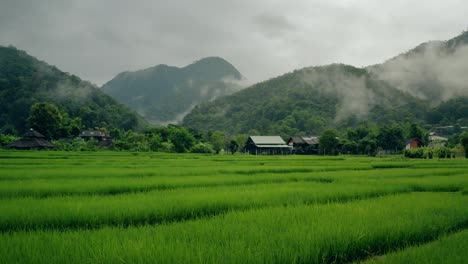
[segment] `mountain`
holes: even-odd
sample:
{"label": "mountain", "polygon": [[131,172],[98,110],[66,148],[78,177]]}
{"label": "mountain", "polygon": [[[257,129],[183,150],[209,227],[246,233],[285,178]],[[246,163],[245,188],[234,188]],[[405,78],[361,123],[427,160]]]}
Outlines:
{"label": "mountain", "polygon": [[426,109],[422,101],[379,80],[364,69],[342,64],[335,64],[327,66],[305,68],[252,86],[230,96],[225,97],[197,106],[184,118],[183,125],[203,130],[222,130],[230,133],[269,134],[279,134],[284,136],[307,133],[312,134],[318,134],[325,128],[330,126],[345,127],[352,126],[364,119],[379,123],[383,123],[391,121],[412,120],[425,113]]}
{"label": "mountain", "polygon": [[409,51],[393,58],[381,64],[368,67],[367,69],[374,74],[381,80],[388,82],[391,85],[414,96],[425,100],[433,106],[450,99],[459,96],[468,96],[468,54],[468,32],[464,32],[460,35],[447,41],[433,41],[424,43]]}
{"label": "mountain", "polygon": [[68,114],[70,118],[80,117],[84,126],[90,128],[99,127],[129,129],[138,130],[147,123],[143,119],[123,105],[101,91],[94,85],[75,76],[61,71],[54,66],[52,66],[29,55],[24,51],[19,50],[11,46],[7,47],[0,46],[0,132],[11,133],[21,133],[28,129],[26,120],[29,115],[30,108],[34,103],[43,102],[53,103]]}
{"label": "mountain", "polygon": [[208,57],[200,60],[192,64],[182,68],[164,65],[159,65],[149,68],[133,72],[125,72],[118,74],[115,78],[103,85],[101,89],[121,102],[139,113],[150,122],[159,124],[176,123],[197,104],[203,102],[212,100],[218,97],[231,94],[242,89],[240,82],[243,78],[237,69],[224,59],[217,57]]}
{"label": "mountain", "polygon": [[[448,41],[424,43],[410,51],[378,65],[361,68],[340,64],[304,68],[254,85],[232,95],[199,105],[192,110],[183,120],[184,125],[204,131],[211,130],[220,130],[232,134],[240,133],[259,134],[278,134],[286,137],[298,134],[317,134],[327,127],[344,128],[364,122],[369,122],[381,124],[409,122],[437,124],[441,119],[445,122],[466,122],[465,112],[468,100],[452,101],[458,97],[468,96],[468,32]],[[458,118],[448,118],[447,107],[437,108],[443,102],[450,104],[457,103]]]}

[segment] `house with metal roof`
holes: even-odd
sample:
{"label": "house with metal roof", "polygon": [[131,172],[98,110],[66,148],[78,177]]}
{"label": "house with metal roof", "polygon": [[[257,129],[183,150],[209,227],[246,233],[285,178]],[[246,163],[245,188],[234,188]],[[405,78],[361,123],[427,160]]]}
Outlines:
{"label": "house with metal roof", "polygon": [[290,154],[291,149],[284,141],[280,136],[250,136],[245,144],[244,151],[251,154],[257,155],[266,154],[271,155],[275,155]]}
{"label": "house with metal roof", "polygon": [[440,147],[444,147],[448,141],[448,138],[439,136],[436,132],[431,132],[429,135],[429,142],[428,147],[433,148]]}
{"label": "house with metal roof", "polygon": [[56,147],[41,134],[35,130],[31,128],[29,131],[22,135],[22,139],[19,140],[14,142],[7,145],[7,147],[17,149],[41,149],[52,148]]}
{"label": "house with metal roof", "polygon": [[292,149],[292,153],[295,154],[318,154],[319,146],[319,137],[317,136],[293,136],[295,137],[290,137],[287,144]]}

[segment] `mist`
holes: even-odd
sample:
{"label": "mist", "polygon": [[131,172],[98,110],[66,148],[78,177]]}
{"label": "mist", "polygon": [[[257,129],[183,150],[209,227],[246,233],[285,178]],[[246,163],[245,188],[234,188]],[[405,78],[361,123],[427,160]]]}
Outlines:
{"label": "mist", "polygon": [[374,74],[380,79],[387,82],[398,89],[407,92],[416,97],[421,99],[428,100],[434,105],[458,96],[464,96],[468,95],[468,46],[464,45],[457,46],[454,50],[448,48],[446,42],[430,42],[421,45],[413,51],[396,57],[388,61],[381,65],[369,67],[369,71]]}

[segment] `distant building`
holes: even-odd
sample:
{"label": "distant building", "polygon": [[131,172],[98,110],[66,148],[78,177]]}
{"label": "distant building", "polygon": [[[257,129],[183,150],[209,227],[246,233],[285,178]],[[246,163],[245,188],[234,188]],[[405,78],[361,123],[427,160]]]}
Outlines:
{"label": "distant building", "polygon": [[85,140],[95,139],[96,140],[99,142],[98,145],[100,147],[110,147],[113,143],[112,138],[104,133],[104,132],[97,130],[84,130],[80,132],[79,137]]}
{"label": "distant building", "polygon": [[292,149],[292,153],[297,154],[318,154],[319,146],[319,138],[316,136],[305,136],[303,137],[297,136],[293,137],[289,137],[291,138],[288,140],[288,146]]}
{"label": "distant building", "polygon": [[291,149],[284,141],[280,136],[250,136],[245,144],[244,151],[254,155],[267,154],[271,155],[286,154],[290,154]]}
{"label": "distant building", "polygon": [[446,144],[448,140],[448,138],[443,137],[439,136],[436,132],[431,132],[429,135],[429,142],[428,147],[433,148],[440,147],[444,147]]}
{"label": "distant building", "polygon": [[7,147],[17,149],[41,149],[54,148],[55,146],[49,141],[43,135],[31,128],[29,131],[22,135],[22,139],[7,145]]}
{"label": "distant building", "polygon": [[422,141],[418,138],[411,138],[413,139],[409,139],[406,143],[406,145],[405,149],[414,149],[418,148],[422,146]]}

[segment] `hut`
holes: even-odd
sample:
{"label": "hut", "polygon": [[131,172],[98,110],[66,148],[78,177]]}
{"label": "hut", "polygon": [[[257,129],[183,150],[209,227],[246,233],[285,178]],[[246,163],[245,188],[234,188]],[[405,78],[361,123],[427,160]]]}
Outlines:
{"label": "hut", "polygon": [[439,136],[436,132],[431,132],[429,135],[429,142],[428,147],[433,148],[440,147],[444,147],[448,141],[448,138],[443,137]]}
{"label": "hut", "polygon": [[7,146],[7,147],[17,149],[41,149],[54,148],[55,146],[49,141],[43,135],[31,128],[29,131],[24,134],[23,133],[22,139],[19,140],[8,145]]}
{"label": "hut", "polygon": [[250,136],[245,144],[244,151],[248,153],[257,155],[264,154],[274,155],[283,154],[290,154],[290,148],[284,141],[280,136]]}
{"label": "hut", "polygon": [[408,140],[407,140],[405,149],[414,149],[418,148],[422,146],[422,141],[418,138],[412,138]]}
{"label": "hut", "polygon": [[80,132],[79,137],[83,139],[83,140],[87,140],[94,139],[98,141],[98,146],[101,147],[108,147],[112,146],[113,142],[111,137],[107,135],[103,132],[98,130],[84,130]]}
{"label": "hut", "polygon": [[303,137],[297,136],[293,137],[289,137],[291,138],[288,140],[288,145],[291,149],[293,154],[318,154],[319,144],[319,138],[316,136],[305,136]]}

